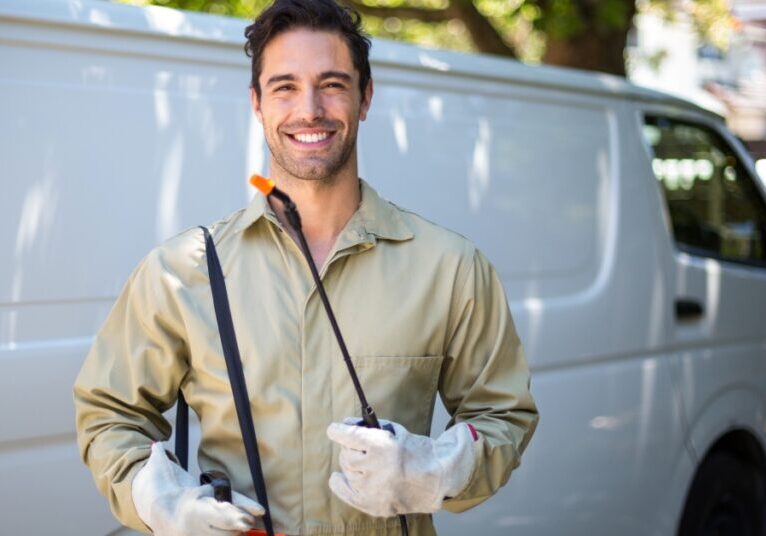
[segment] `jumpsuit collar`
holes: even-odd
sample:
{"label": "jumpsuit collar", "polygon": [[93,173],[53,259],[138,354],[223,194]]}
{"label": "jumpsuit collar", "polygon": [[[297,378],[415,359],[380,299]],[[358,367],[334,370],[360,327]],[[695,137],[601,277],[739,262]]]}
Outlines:
{"label": "jumpsuit collar", "polygon": [[[360,178],[361,202],[357,210],[352,216],[339,236],[344,236],[355,242],[373,242],[377,239],[396,241],[404,241],[413,238],[414,234],[402,217],[398,208],[380,196],[367,182]],[[275,213],[270,206],[265,196],[257,193],[242,215],[241,221],[237,228],[238,232],[244,231],[256,223],[260,219],[264,218],[276,225],[280,225]]]}

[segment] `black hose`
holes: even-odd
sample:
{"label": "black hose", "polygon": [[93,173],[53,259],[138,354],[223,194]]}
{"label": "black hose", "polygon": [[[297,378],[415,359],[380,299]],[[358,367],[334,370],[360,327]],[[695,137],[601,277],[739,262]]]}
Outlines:
{"label": "black hose", "polygon": [[[373,409],[368,402],[349,355],[347,348],[320,277],[303,232],[300,217],[295,204],[285,193],[274,187],[272,192],[283,204],[288,221],[297,234],[301,250],[308,263],[317,289],[346,364],[361,405],[361,414],[365,426],[371,428],[382,429]],[[405,515],[399,515],[402,535],[408,536],[407,520]]]}

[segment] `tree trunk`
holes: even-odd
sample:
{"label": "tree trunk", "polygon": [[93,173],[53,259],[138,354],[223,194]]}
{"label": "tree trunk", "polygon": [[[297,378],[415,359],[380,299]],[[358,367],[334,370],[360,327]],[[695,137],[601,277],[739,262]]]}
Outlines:
{"label": "tree trunk", "polygon": [[367,14],[383,18],[388,17],[395,17],[418,20],[430,23],[445,22],[456,18],[463,22],[474,44],[479,52],[493,54],[513,58],[517,57],[513,48],[505,42],[499,32],[492,24],[475,6],[473,0],[451,0],[445,8],[436,9],[413,7],[406,5],[393,7],[368,5],[361,0],[342,0],[363,14]]}
{"label": "tree trunk", "polygon": [[515,59],[517,56],[514,50],[504,40],[488,19],[477,9],[472,0],[452,0],[450,4],[451,10],[462,20],[471,36],[472,40],[478,51],[485,53],[498,55]]}
{"label": "tree trunk", "polygon": [[556,39],[549,35],[546,45],[546,49],[542,61],[546,64],[599,71],[622,76],[626,74],[624,56],[628,33],[636,10],[635,6],[632,2],[624,28],[597,29],[591,20],[587,30],[563,39]]}

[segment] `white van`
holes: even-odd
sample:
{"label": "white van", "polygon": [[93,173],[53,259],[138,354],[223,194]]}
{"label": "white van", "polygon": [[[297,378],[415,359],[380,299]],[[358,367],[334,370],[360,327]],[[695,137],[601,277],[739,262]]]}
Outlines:
{"label": "white van", "polygon": [[[439,534],[528,535],[657,535],[702,533],[695,523],[719,528],[726,534],[753,534],[766,509],[766,189],[754,173],[753,162],[718,117],[682,101],[632,86],[620,78],[374,41],[372,57],[376,89],[371,114],[360,130],[360,173],[385,196],[473,239],[495,264],[507,288],[511,308],[533,372],[533,391],[541,413],[540,425],[520,467],[499,495],[462,515],[437,515]],[[268,173],[266,146],[248,103],[249,61],[242,50],[244,21],[88,0],[0,0],[0,480],[0,534],[106,535],[122,533],[76,453],[71,386],[90,343],[131,269],[155,244],[189,226],[211,222],[246,204],[252,194],[245,180],[252,172]],[[439,408],[432,431],[439,433],[447,418]]]}

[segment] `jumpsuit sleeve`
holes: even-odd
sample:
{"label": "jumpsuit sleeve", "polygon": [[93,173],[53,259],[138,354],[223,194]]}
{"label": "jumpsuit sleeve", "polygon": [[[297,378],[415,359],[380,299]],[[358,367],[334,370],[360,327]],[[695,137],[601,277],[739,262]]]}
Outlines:
{"label": "jumpsuit sleeve", "polygon": [[132,479],[148,458],[152,442],[168,440],[172,428],[162,414],[176,403],[178,390],[188,369],[188,356],[180,313],[173,297],[173,290],[179,283],[176,277],[165,267],[160,253],[154,249],[133,272],[100,330],[97,334],[74,385],[77,436],[81,457],[90,470],[100,492],[107,497],[113,514],[123,525],[147,533],[151,532],[136,513],[131,496]]}
{"label": "jumpsuit sleeve", "polygon": [[474,444],[476,459],[475,469],[465,489],[456,496],[444,500],[444,509],[453,512],[461,512],[479,504],[490,497],[507,482],[513,469],[519,465],[521,455],[529,442],[538,422],[538,412],[530,391],[530,375],[520,340],[517,334],[502,285],[493,267],[479,251],[474,249],[472,262],[469,263],[461,284],[459,279],[451,310],[450,321],[452,328],[447,342],[439,389],[444,405],[452,417],[448,427],[458,422],[470,422],[476,429],[480,438]]}

